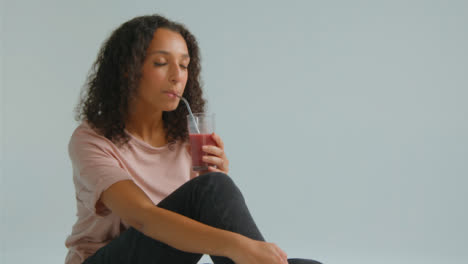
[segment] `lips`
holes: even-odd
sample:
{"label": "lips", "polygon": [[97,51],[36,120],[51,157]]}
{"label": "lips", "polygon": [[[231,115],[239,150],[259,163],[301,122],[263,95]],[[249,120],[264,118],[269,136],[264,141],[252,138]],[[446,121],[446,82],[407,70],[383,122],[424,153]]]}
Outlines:
{"label": "lips", "polygon": [[174,91],[166,91],[165,93],[169,95],[170,96],[177,97],[181,97]]}

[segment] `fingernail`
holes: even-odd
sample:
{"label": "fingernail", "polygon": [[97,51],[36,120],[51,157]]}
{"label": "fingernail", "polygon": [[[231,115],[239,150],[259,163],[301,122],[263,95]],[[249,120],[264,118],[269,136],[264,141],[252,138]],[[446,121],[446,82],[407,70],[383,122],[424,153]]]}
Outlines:
{"label": "fingernail", "polygon": [[202,146],[202,150],[205,151],[209,148],[206,146]]}

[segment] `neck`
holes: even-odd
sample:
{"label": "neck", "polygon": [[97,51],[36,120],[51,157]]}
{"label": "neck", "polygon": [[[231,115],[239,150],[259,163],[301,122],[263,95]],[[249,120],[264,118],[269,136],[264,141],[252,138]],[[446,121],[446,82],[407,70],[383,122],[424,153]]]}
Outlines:
{"label": "neck", "polygon": [[155,147],[159,147],[163,146],[167,144],[166,139],[166,134],[164,128],[164,124],[162,118],[162,111],[159,111],[148,114],[149,110],[136,107],[130,112],[125,125],[127,131],[134,136]]}

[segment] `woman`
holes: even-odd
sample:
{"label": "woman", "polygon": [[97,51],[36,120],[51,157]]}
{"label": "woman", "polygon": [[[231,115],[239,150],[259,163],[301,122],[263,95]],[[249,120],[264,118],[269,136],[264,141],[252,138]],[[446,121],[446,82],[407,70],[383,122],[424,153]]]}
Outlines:
{"label": "woman", "polygon": [[[288,263],[286,254],[274,244],[265,242],[246,206],[242,195],[231,179],[227,176],[229,164],[222,141],[217,134],[211,135],[218,146],[203,147],[207,155],[202,159],[210,165],[208,170],[197,174],[191,170],[191,158],[188,150],[186,121],[187,109],[179,101],[179,96],[185,96],[194,112],[203,112],[205,103],[199,82],[200,64],[198,45],[193,35],[182,25],[155,15],[134,18],[116,29],[101,49],[88,80],[87,91],[77,109],[77,118],[83,122],[74,132],[69,143],[69,152],[72,163],[77,205],[77,220],[66,242],[69,252],[66,259],[67,264],[86,263],[196,263],[203,254],[210,254],[215,263]],[[309,260],[289,260],[289,263],[317,263]]]}

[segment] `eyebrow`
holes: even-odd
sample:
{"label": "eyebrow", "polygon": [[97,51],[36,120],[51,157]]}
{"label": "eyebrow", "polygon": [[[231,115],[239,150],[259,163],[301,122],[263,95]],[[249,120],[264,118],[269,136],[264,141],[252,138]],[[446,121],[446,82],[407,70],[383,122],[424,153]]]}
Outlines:
{"label": "eyebrow", "polygon": [[[160,54],[169,55],[171,54],[167,51],[161,50],[155,50],[157,51],[153,51],[148,54],[149,55],[156,54],[154,53]],[[187,54],[182,54],[182,57],[185,58],[189,58],[191,57]]]}

